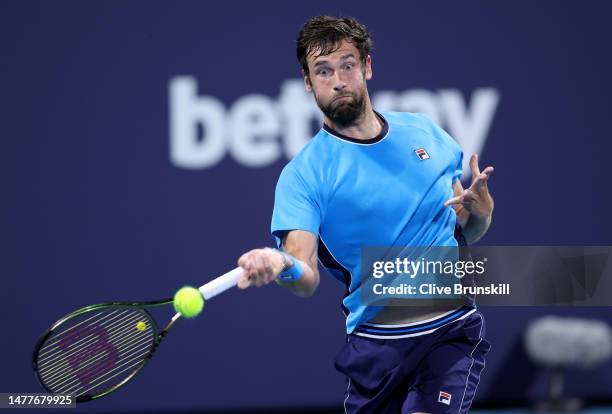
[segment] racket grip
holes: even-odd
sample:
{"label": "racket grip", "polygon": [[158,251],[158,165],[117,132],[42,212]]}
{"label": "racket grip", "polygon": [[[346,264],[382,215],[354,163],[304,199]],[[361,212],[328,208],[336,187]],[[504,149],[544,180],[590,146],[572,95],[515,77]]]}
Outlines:
{"label": "racket grip", "polygon": [[244,271],[240,266],[216,278],[200,287],[199,289],[203,296],[205,300],[207,300],[235,286],[240,276]]}

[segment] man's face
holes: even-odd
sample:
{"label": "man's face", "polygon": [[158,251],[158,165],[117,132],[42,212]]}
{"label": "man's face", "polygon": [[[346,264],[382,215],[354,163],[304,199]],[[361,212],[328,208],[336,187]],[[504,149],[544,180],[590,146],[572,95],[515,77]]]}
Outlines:
{"label": "man's face", "polygon": [[307,56],[307,62],[310,74],[304,76],[305,87],[308,91],[312,91],[318,106],[327,117],[335,123],[345,126],[351,125],[364,111],[368,97],[366,81],[372,78],[371,59],[368,55],[364,66],[361,61],[358,49],[350,42],[343,40],[340,44],[338,49],[327,55],[319,56],[316,50]]}

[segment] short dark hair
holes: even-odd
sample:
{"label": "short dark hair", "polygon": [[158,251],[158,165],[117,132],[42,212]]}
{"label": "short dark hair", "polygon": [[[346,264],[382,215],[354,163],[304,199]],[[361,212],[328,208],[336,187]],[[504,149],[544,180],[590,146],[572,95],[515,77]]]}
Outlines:
{"label": "short dark hair", "polygon": [[355,19],[351,17],[341,18],[330,16],[316,16],[305,22],[299,34],[297,41],[297,57],[305,75],[309,74],[307,62],[307,56],[315,51],[319,51],[317,56],[326,55],[332,53],[338,49],[342,40],[346,40],[354,44],[360,54],[360,60],[364,64],[373,47],[373,43],[369,31],[365,26]]}

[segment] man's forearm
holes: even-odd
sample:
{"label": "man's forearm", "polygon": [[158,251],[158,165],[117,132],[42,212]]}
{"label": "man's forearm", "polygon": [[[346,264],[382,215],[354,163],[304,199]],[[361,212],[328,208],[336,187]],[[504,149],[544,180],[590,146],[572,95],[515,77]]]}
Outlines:
{"label": "man's forearm", "polygon": [[476,242],[482,238],[487,231],[490,226],[492,219],[492,214],[484,217],[479,217],[471,213],[462,231],[469,245]]}
{"label": "man's forearm", "polygon": [[315,265],[314,271],[311,265],[303,261],[300,261],[303,271],[302,277],[294,281],[281,281],[280,279],[276,279],[278,284],[286,288],[297,296],[304,297],[311,297],[319,284],[319,277],[318,270]]}

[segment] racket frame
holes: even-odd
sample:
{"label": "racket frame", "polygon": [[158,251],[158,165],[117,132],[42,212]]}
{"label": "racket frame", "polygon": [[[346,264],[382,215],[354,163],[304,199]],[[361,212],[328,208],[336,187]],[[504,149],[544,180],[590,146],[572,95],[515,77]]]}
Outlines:
{"label": "racket frame", "polygon": [[[43,382],[38,369],[38,354],[43,345],[48,337],[53,334],[56,329],[69,320],[88,312],[106,308],[127,308],[134,307],[138,308],[147,315],[152,324],[152,327],[155,333],[153,342],[149,351],[143,359],[142,363],[128,376],[120,382],[102,393],[90,396],[80,396],[75,398],[75,402],[82,402],[89,401],[103,397],[119,389],[140,372],[151,358],[156,349],[177,320],[181,317],[181,313],[176,313],[166,325],[162,331],[160,331],[156,321],[146,309],[156,307],[167,305],[173,303],[173,297],[165,299],[145,302],[109,302],[87,306],[76,310],[64,316],[57,321],[41,335],[36,344],[33,352],[32,361],[33,370],[36,378],[46,391],[52,393]],[[206,301],[235,286],[240,276],[245,271],[241,267],[237,267],[199,287],[200,292],[205,301]]]}
{"label": "racket frame", "polygon": [[156,349],[177,320],[180,318],[180,314],[175,314],[161,332],[156,321],[147,309],[172,304],[173,298],[146,302],[111,302],[96,304],[81,308],[65,315],[57,321],[40,336],[34,348],[32,359],[32,367],[36,378],[47,392],[54,393],[44,383],[39,372],[38,365],[38,354],[48,338],[61,326],[68,321],[84,314],[104,309],[123,308],[136,308],[145,313],[151,322],[151,326],[154,333],[154,338],[150,348],[140,365],[134,369],[134,371],[121,381],[102,393],[93,395],[76,397],[75,401],[79,403],[100,398],[109,394],[120,388],[140,372],[152,357]]}

